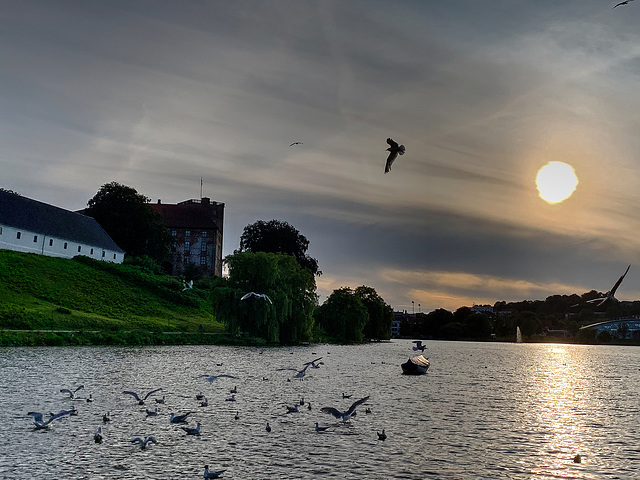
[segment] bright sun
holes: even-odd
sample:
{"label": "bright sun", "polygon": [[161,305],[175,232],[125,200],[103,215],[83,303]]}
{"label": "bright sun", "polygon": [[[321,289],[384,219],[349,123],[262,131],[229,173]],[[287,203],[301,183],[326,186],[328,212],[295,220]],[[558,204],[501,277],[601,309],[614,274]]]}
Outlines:
{"label": "bright sun", "polygon": [[579,182],[574,170],[571,165],[561,162],[554,161],[546,164],[538,171],[536,182],[540,197],[548,203],[553,204],[559,203],[570,197],[575,190]]}

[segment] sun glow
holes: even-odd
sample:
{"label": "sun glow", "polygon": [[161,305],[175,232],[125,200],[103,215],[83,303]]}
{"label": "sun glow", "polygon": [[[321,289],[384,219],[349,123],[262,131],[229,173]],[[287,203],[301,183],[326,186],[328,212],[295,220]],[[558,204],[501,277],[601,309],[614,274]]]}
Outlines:
{"label": "sun glow", "polygon": [[548,203],[553,204],[559,203],[570,197],[575,190],[579,182],[574,170],[571,165],[561,162],[554,161],[546,164],[538,171],[536,182],[540,197]]}

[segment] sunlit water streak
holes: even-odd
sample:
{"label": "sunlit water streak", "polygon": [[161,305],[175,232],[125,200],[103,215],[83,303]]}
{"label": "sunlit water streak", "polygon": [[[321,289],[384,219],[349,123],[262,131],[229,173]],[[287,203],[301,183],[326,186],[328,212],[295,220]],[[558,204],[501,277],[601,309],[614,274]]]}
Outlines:
{"label": "sunlit water streak", "polygon": [[[387,343],[357,346],[314,345],[307,347],[267,349],[199,346],[126,348],[107,347],[31,348],[5,348],[0,351],[0,402],[3,407],[0,434],[0,479],[62,478],[85,479],[164,479],[201,478],[205,463],[216,469],[226,469],[225,478],[249,479],[286,478],[454,479],[479,478],[566,479],[637,478],[640,464],[638,397],[640,374],[637,347],[427,342],[432,367],[426,376],[402,377],[399,365],[413,354],[409,340]],[[80,415],[55,422],[48,431],[33,431],[28,411],[55,412],[76,404]],[[368,395],[372,397],[353,420],[344,424],[318,411],[323,405],[346,409],[354,400]],[[192,411],[190,425],[203,424],[201,437],[188,436],[177,426],[169,423],[168,414]],[[287,381],[295,372],[275,370],[284,367],[297,367],[321,355],[325,364],[319,369],[309,369],[304,381]],[[58,389],[86,385],[80,396],[94,395],[95,402],[69,401]],[[164,389],[140,407],[123,389],[142,393],[160,387]],[[159,442],[143,451],[128,441],[134,436],[154,435]],[[210,384],[197,374],[235,374],[239,379],[220,379]],[[286,414],[286,407],[302,399],[312,404],[311,411],[304,405],[297,414]],[[201,391],[208,397],[209,407],[200,407],[194,396]],[[314,433],[315,422],[334,427],[324,434]],[[103,425],[104,443],[94,443],[93,434]],[[145,407],[160,409],[158,417],[145,417]],[[237,384],[237,402],[224,401]],[[379,442],[376,433],[384,428],[389,439]],[[152,400],[165,394],[167,405],[158,405]],[[104,426],[101,417],[110,410],[112,421]],[[574,455],[581,454],[582,463],[573,463]],[[267,420],[273,432],[264,431]],[[342,392],[353,396],[343,401]]]}

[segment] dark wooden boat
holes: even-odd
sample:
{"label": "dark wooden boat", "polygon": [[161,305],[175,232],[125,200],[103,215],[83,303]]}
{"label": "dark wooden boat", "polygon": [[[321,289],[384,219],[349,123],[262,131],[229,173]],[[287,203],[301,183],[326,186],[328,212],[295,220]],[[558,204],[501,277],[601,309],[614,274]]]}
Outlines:
{"label": "dark wooden boat", "polygon": [[406,362],[401,365],[402,370],[403,374],[410,375],[421,375],[426,373],[430,365],[429,360],[422,355],[418,355],[411,358]]}

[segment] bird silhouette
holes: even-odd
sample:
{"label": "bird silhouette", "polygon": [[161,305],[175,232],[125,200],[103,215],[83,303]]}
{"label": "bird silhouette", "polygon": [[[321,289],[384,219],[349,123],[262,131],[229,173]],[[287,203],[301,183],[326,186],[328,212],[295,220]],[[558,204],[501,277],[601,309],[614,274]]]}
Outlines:
{"label": "bird silhouette", "polygon": [[249,292],[242,297],[241,296],[241,301],[246,300],[250,298],[257,298],[268,301],[271,304],[273,304],[272,300],[265,294],[261,294],[253,292]]}
{"label": "bird silhouette", "polygon": [[127,394],[132,396],[137,400],[139,405],[144,405],[144,401],[151,395],[156,392],[157,392],[163,389],[162,388],[158,388],[147,393],[144,397],[140,398],[136,392],[130,391],[123,391],[123,394]]}
{"label": "bird silhouette", "polygon": [[633,0],[626,0],[617,4],[612,7],[612,10],[616,8],[617,7],[624,5],[628,5],[631,1],[635,1]]}
{"label": "bird silhouette", "polygon": [[171,413],[170,418],[170,423],[185,423],[187,422],[187,418],[191,413],[192,412],[187,412],[187,413],[180,415],[176,415],[173,413]]}
{"label": "bird silhouette", "polygon": [[136,436],[137,437],[133,437],[130,441],[132,443],[137,443],[141,446],[140,447],[141,450],[145,450],[147,446],[148,443],[157,443],[154,437],[152,436],[147,436],[143,438]]}
{"label": "bird silhouette", "polygon": [[201,426],[201,425],[198,421],[195,428],[194,427],[182,426],[181,429],[185,431],[187,435],[189,435],[200,436]]}
{"label": "bird silhouette", "polygon": [[203,478],[208,479],[214,479],[221,478],[221,475],[227,470],[215,471],[210,471],[208,465],[205,465],[205,469],[204,471]]}
{"label": "bird silhouette", "polygon": [[69,394],[69,398],[74,399],[77,397],[75,395],[79,390],[84,389],[84,385],[81,385],[76,388],[76,389],[72,391],[69,389],[64,388],[59,390],[61,393],[65,393]]}
{"label": "bird silhouette", "polygon": [[630,268],[630,264],[626,270],[624,274],[619,278],[610,291],[606,293],[604,297],[600,297],[595,299],[589,300],[585,303],[595,303],[595,306],[599,306],[603,304],[609,300],[618,301],[615,297],[616,291],[622,282],[628,272]]}
{"label": "bird silhouette", "polygon": [[390,147],[386,150],[390,152],[388,157],[386,161],[385,169],[385,173],[389,172],[393,163],[398,155],[404,155],[405,151],[404,145],[400,145],[390,138],[387,138],[387,142]]}
{"label": "bird silhouette", "polygon": [[98,427],[98,428],[94,435],[94,442],[97,443],[102,443],[103,439],[102,431],[102,427]]}
{"label": "bird silhouette", "polygon": [[47,429],[52,421],[56,420],[63,417],[63,416],[70,415],[70,411],[63,410],[56,414],[50,414],[50,418],[46,421],[43,421],[43,417],[42,413],[38,412],[28,412],[27,415],[32,417],[34,421],[34,425],[36,430]]}
{"label": "bird silhouette", "polygon": [[294,142],[289,145],[291,146],[297,145],[301,145],[304,143],[302,142]]}
{"label": "bird silhouette", "polygon": [[356,408],[360,405],[366,402],[370,398],[368,396],[354,402],[347,411],[340,411],[335,408],[331,407],[322,407],[320,410],[321,412],[331,414],[336,418],[341,419],[344,421],[350,420],[348,419],[356,413]]}
{"label": "bird silhouette", "polygon": [[411,342],[417,344],[413,347],[412,347],[414,351],[418,351],[419,349],[422,353],[426,349],[426,345],[424,345],[423,346],[422,341],[419,340]]}
{"label": "bird silhouette", "polygon": [[384,441],[386,440],[387,436],[384,429],[383,429],[381,433],[379,432],[377,432],[378,438],[379,440]]}

